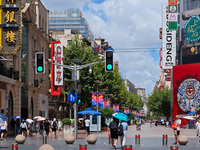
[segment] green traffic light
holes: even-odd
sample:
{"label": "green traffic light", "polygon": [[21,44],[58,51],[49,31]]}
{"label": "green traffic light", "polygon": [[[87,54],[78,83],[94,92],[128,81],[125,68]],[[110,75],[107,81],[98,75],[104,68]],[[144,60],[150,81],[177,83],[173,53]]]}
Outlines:
{"label": "green traffic light", "polygon": [[81,99],[80,100],[79,98],[78,103],[81,103]]}
{"label": "green traffic light", "polygon": [[110,64],[108,64],[107,67],[108,70],[111,70],[112,69],[112,65]]}
{"label": "green traffic light", "polygon": [[44,69],[42,68],[44,67],[40,66],[36,69],[40,72]]}

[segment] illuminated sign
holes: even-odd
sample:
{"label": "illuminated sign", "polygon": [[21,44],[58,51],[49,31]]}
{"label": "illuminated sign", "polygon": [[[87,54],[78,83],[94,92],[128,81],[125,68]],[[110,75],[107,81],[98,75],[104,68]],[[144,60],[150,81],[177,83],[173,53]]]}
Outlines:
{"label": "illuminated sign", "polygon": [[21,37],[22,31],[21,12],[22,8],[21,1],[22,0],[3,0],[5,1],[0,1],[0,6],[1,4],[0,11],[1,15],[0,26],[0,34],[2,38],[0,38],[0,53],[5,54],[16,54],[21,47]]}
{"label": "illuminated sign", "polygon": [[[57,64],[63,65],[63,45],[61,44],[54,44],[54,63]],[[54,84],[55,86],[59,86],[63,85],[63,68],[62,66],[54,65]]]}

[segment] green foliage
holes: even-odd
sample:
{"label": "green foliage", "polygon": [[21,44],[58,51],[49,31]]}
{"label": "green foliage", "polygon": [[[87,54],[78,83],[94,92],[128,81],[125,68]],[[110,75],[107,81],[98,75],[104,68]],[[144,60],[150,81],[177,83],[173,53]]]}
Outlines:
{"label": "green foliage", "polygon": [[74,126],[74,119],[71,120],[71,125]]}
{"label": "green foliage", "polygon": [[71,125],[71,120],[69,118],[66,118],[62,119],[63,126],[64,125]]}
{"label": "green foliage", "polygon": [[131,112],[130,112],[129,116],[128,116],[130,120],[134,120],[135,119],[135,115]]}
{"label": "green foliage", "polygon": [[148,107],[149,111],[153,112],[155,115],[164,116],[168,118],[170,117],[170,113],[171,99],[171,93],[169,89],[167,88],[163,89],[165,90],[158,89],[154,89],[153,93],[149,96],[148,103]]}
{"label": "green foliage", "polygon": [[[89,74],[89,67],[84,68],[79,71],[79,73],[80,79],[78,84],[81,84],[81,101],[82,107],[91,107],[91,96],[92,92],[96,92],[97,90],[97,86],[94,82],[94,80],[100,80],[101,82],[98,86],[99,93],[100,92],[104,91],[101,89],[109,89],[109,91],[105,94],[104,92],[104,97],[111,98],[112,103],[116,103],[120,104],[121,111],[123,111],[124,105],[127,100],[129,100],[128,104],[131,104],[131,106],[135,106],[139,108],[141,108],[143,104],[140,98],[130,93],[125,89],[125,85],[119,72],[117,68],[116,69],[115,67],[113,72],[105,72],[105,64],[103,63],[99,63],[92,66],[91,65],[92,73],[93,74]],[[74,59],[81,59],[83,60],[81,64],[80,65],[88,64],[94,62],[98,62],[99,60],[98,56],[95,53],[87,44],[83,39],[79,39],[77,34],[74,39],[69,44],[65,50],[64,48],[64,54],[65,58],[64,63],[66,65],[73,65],[73,63],[69,60]],[[62,94],[66,94],[67,95],[71,91],[70,87],[71,81],[71,75],[72,71],[69,69],[64,69],[64,86],[62,89]],[[113,94],[112,98],[107,94]],[[117,97],[118,99],[116,100],[113,98]]]}
{"label": "green foliage", "polygon": [[103,118],[112,118],[112,114],[116,112],[111,108],[107,107],[100,109],[102,119]]}

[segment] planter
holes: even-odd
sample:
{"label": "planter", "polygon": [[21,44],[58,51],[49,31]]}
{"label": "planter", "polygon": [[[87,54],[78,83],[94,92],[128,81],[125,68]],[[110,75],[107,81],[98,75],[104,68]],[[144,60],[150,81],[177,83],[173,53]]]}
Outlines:
{"label": "planter", "polygon": [[178,139],[179,144],[182,145],[186,145],[188,142],[188,137],[184,135],[180,135]]}
{"label": "planter", "polygon": [[63,126],[64,130],[64,133],[70,133],[70,125],[65,125]]}
{"label": "planter", "polygon": [[25,140],[25,136],[24,136],[20,134],[16,136],[15,139],[16,143],[20,144],[24,144]]}

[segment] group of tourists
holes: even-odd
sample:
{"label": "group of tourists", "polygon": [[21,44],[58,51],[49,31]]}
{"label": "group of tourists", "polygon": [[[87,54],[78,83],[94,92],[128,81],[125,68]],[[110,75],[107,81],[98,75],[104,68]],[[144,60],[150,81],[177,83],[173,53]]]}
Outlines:
{"label": "group of tourists", "polygon": [[120,138],[120,142],[122,149],[124,149],[126,138],[127,131],[128,127],[128,125],[126,121],[121,121],[115,118],[113,118],[113,120],[109,125],[108,131],[108,135],[112,136],[111,137],[111,141],[112,145],[116,150],[117,148],[118,137]]}
{"label": "group of tourists", "polygon": [[[19,118],[15,119],[17,120],[11,119],[10,124],[10,135],[13,136],[20,134],[20,133],[25,136],[33,136],[33,133],[39,133],[42,137],[45,133],[48,136],[51,131],[52,131],[53,135],[53,137],[56,137],[56,132],[58,129],[61,134],[62,127],[63,125],[61,119],[58,119],[58,121],[55,117],[51,122],[47,117],[44,121],[38,121],[28,122],[23,119],[22,118],[21,123]],[[0,140],[6,140],[7,137],[8,125],[7,121],[5,121],[0,124]]]}

